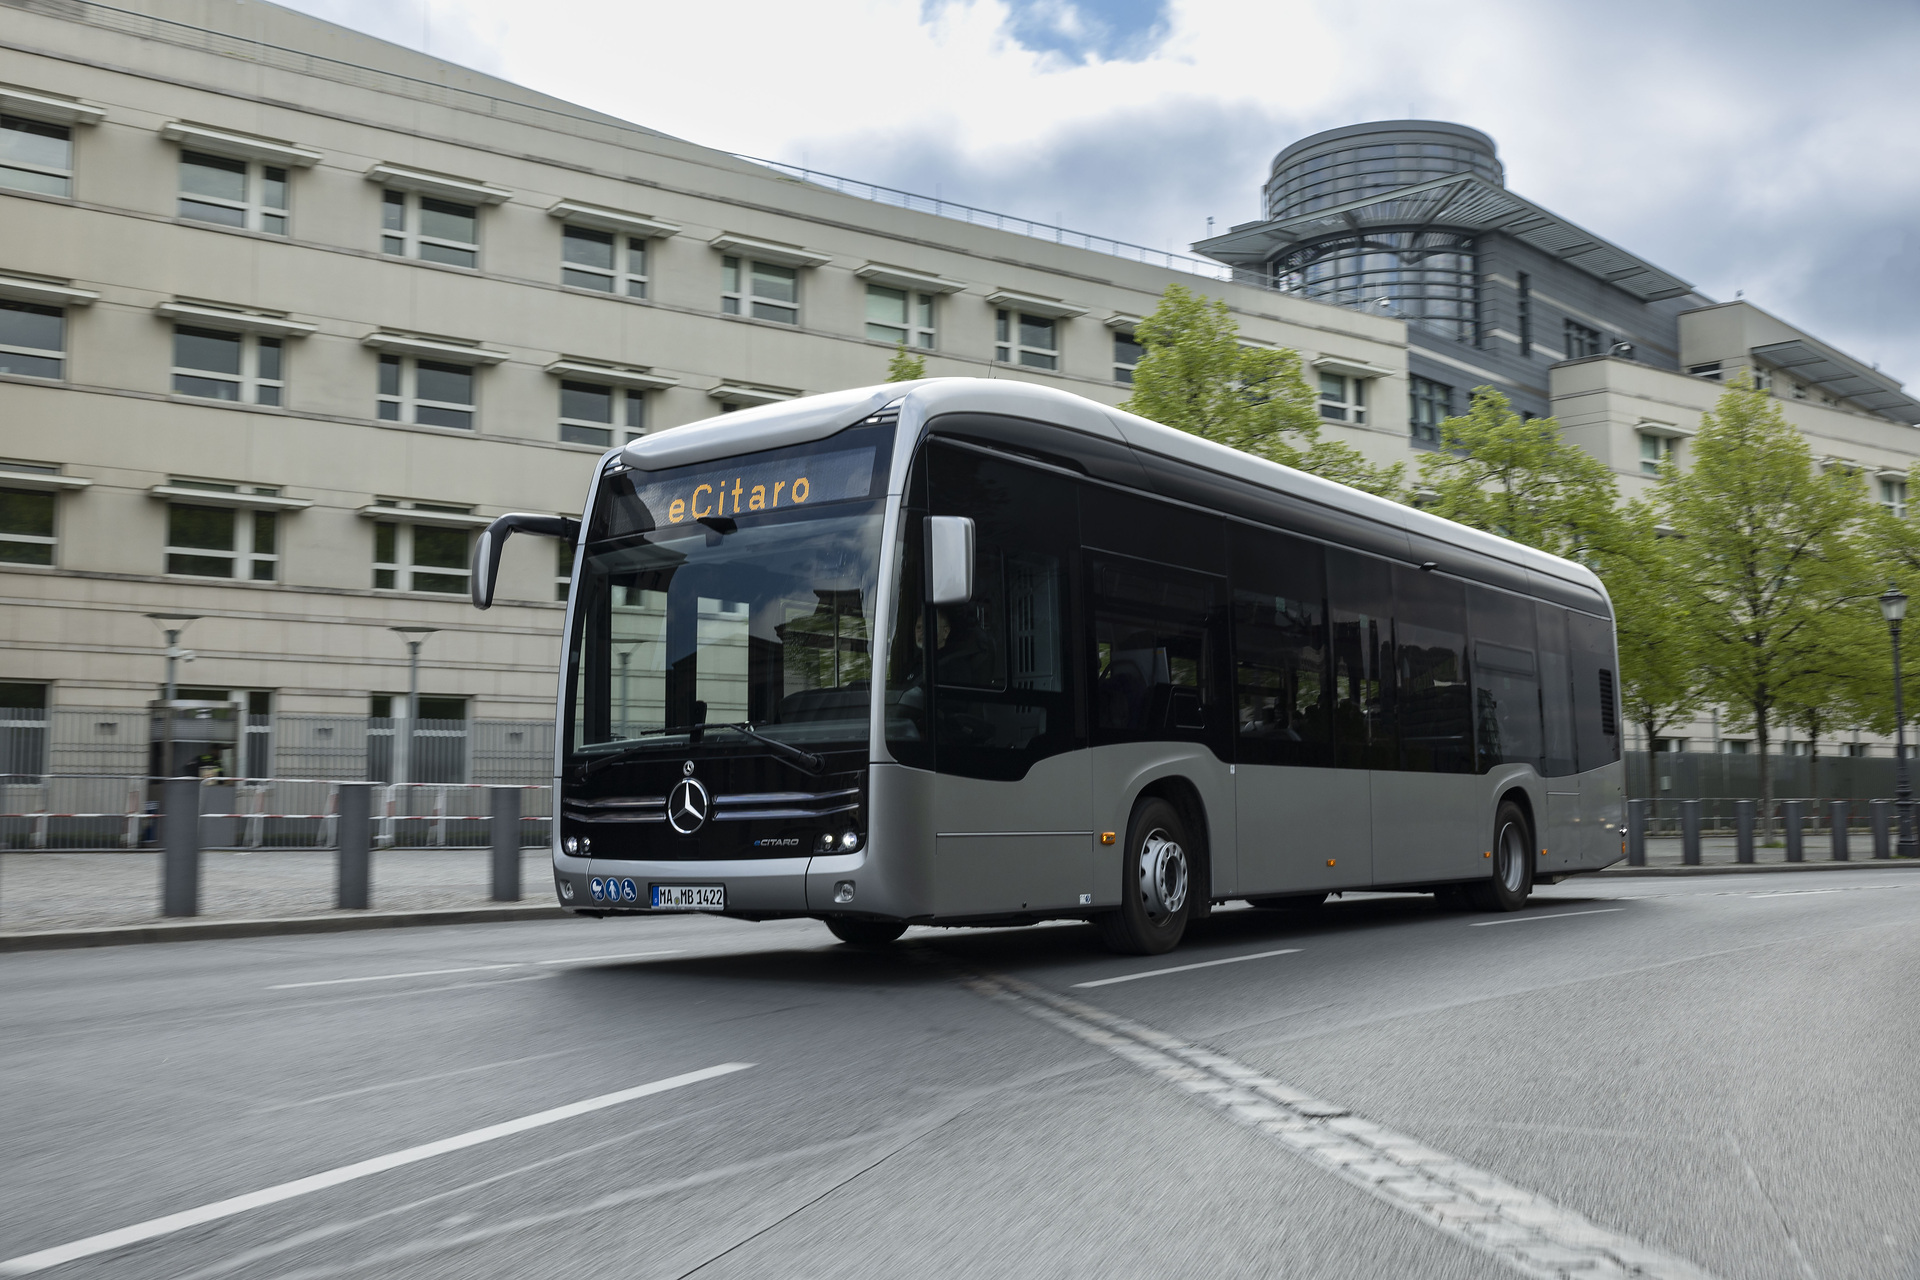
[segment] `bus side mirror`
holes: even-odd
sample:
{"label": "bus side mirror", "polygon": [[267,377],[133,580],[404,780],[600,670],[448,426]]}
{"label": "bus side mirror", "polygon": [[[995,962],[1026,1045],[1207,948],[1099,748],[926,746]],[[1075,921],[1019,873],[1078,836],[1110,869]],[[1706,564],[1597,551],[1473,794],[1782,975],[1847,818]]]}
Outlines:
{"label": "bus side mirror", "polygon": [[971,518],[951,516],[931,516],[926,518],[929,602],[935,605],[956,605],[968,603],[973,597],[975,523]]}
{"label": "bus side mirror", "polygon": [[483,531],[475,546],[470,579],[471,602],[479,610],[489,609],[493,601],[501,557],[507,539],[515,532],[537,534],[575,542],[579,536],[580,522],[569,518],[522,513],[513,513],[499,517]]}

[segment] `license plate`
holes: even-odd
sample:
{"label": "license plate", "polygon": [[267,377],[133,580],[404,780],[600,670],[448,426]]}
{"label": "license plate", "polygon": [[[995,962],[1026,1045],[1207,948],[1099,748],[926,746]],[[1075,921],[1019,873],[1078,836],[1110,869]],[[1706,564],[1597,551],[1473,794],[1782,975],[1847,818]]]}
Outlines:
{"label": "license plate", "polygon": [[725,890],[723,885],[653,885],[651,889],[651,903],[654,910],[685,910],[692,911],[725,910]]}

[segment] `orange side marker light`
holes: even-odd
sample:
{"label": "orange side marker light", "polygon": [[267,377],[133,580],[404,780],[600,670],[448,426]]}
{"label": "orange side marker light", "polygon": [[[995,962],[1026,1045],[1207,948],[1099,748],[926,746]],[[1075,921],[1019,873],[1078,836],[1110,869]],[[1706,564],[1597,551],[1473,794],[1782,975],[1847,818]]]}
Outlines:
{"label": "orange side marker light", "polygon": [[1332,867],[1336,865],[1336,859],[1328,859],[1326,865]]}
{"label": "orange side marker light", "polygon": [[1117,835],[1114,831],[1105,831],[1100,834],[1100,841],[1102,845],[1112,845],[1116,843]]}
{"label": "orange side marker light", "polygon": [[1483,858],[1490,858],[1491,856],[1490,850],[1483,853]]}

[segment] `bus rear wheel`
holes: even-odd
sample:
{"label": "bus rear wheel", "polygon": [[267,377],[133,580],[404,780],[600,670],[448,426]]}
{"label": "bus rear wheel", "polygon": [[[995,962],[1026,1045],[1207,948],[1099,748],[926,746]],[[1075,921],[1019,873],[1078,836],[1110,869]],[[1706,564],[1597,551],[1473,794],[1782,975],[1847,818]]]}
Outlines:
{"label": "bus rear wheel", "polygon": [[1122,891],[1120,908],[1097,918],[1104,944],[1122,954],[1158,955],[1174,949],[1181,939],[1191,911],[1190,894],[1193,870],[1187,834],[1176,810],[1165,800],[1149,797],[1136,804],[1128,828],[1121,869]]}
{"label": "bus rear wheel", "polygon": [[1472,909],[1483,911],[1515,911],[1525,906],[1533,884],[1532,833],[1525,814],[1518,804],[1509,800],[1501,804],[1496,816],[1490,873],[1485,880],[1462,886],[1466,903]]}
{"label": "bus rear wheel", "polygon": [[838,918],[828,918],[825,922],[831,933],[842,942],[856,946],[882,946],[892,943],[903,935],[907,927],[904,923],[873,920]]}

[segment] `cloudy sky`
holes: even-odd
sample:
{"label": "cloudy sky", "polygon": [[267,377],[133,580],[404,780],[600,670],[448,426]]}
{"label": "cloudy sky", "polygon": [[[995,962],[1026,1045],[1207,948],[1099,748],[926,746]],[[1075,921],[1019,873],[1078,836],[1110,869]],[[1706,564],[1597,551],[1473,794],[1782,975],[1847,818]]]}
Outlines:
{"label": "cloudy sky", "polygon": [[1920,5],[1852,0],[1622,0],[1580,5],[1521,0],[733,0],[725,6],[573,0],[290,0],[306,11],[712,147],[783,161],[1178,251],[1208,230],[1259,216],[1259,188],[1274,151],[1308,132],[1358,121],[1416,116],[1467,122],[1497,139],[1511,188],[1722,298],[1746,297],[1920,387]]}

